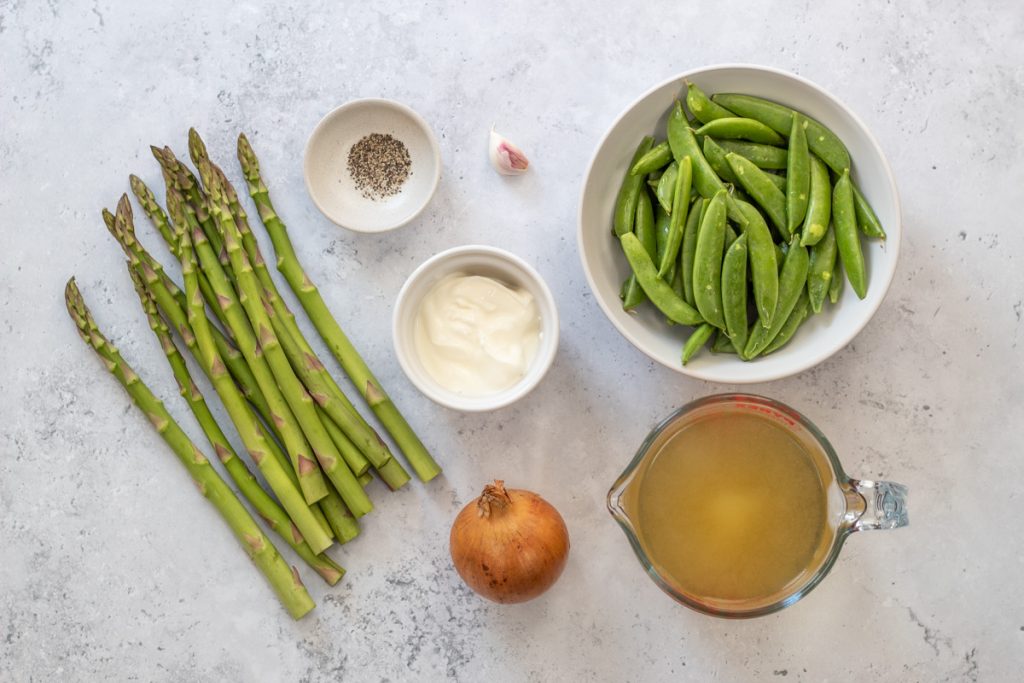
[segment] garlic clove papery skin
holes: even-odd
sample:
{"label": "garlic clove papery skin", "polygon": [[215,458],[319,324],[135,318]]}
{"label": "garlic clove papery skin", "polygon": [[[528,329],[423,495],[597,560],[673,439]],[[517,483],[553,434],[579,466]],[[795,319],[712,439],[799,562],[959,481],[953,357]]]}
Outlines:
{"label": "garlic clove papery skin", "polygon": [[526,156],[521,150],[492,128],[490,132],[489,149],[489,157],[492,165],[499,174],[506,175],[519,175],[524,173],[528,170],[529,162]]}

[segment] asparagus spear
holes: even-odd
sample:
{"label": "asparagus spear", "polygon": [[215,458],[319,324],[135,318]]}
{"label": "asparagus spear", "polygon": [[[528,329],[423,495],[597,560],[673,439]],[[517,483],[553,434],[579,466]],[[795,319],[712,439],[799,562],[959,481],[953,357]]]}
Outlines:
{"label": "asparagus spear", "polygon": [[[233,286],[201,229],[193,227],[190,234],[195,254],[215,293],[233,336],[253,374],[260,390],[269,405],[276,430],[281,436],[307,502],[311,503],[322,499],[327,493],[326,483],[314,457],[316,449],[311,447],[302,423],[296,417],[288,389],[278,385],[278,379],[269,364],[263,339],[258,340],[242,306],[243,301],[236,296]],[[184,213],[176,202],[171,201],[168,206],[175,228],[183,235],[189,230],[183,223]]]}
{"label": "asparagus spear", "polygon": [[[170,221],[165,211],[161,208],[151,190],[138,176],[130,175],[129,179],[132,190],[147,216],[163,238],[173,256],[178,257],[177,239]],[[203,273],[199,273],[199,286],[204,298],[212,311],[222,325],[227,329],[227,323],[223,316],[211,286]],[[168,193],[177,192],[173,187],[168,186]]]}
{"label": "asparagus spear", "polygon": [[[144,282],[146,287],[196,359],[212,383],[214,379],[209,373],[209,368],[203,364],[196,338],[188,321],[186,313],[159,280],[154,272],[135,260],[131,266]],[[248,386],[248,392],[245,388],[239,389],[244,397],[248,398],[269,424],[273,424],[269,417],[269,408],[255,384],[255,380],[240,371],[250,372],[238,351],[232,348],[232,361],[224,352],[222,339],[214,326],[207,319],[207,328],[214,336],[215,348],[221,361],[226,365],[235,381],[242,387]],[[296,491],[300,491],[298,480],[289,460],[265,427],[252,413],[248,403],[243,400],[242,405],[250,414],[250,418],[256,426],[268,449]],[[322,510],[314,503],[308,507],[321,533],[330,538],[333,527]]]}
{"label": "asparagus spear", "polygon": [[277,254],[277,265],[320,334],[349,377],[405,455],[410,464],[423,481],[428,481],[441,472],[440,468],[395,406],[333,317],[315,286],[305,273],[296,256],[285,226],[276,213],[270,199],[268,191],[260,175],[258,160],[243,133],[238,139],[238,155],[251,197],[256,204],[262,221],[270,236]]}
{"label": "asparagus spear", "polygon": [[164,173],[164,177],[168,187],[173,187],[186,197],[189,204],[195,212],[196,217],[216,254],[222,253],[222,245],[211,215],[207,198],[196,178],[184,164],[178,160],[169,147],[159,148],[151,145],[151,150],[154,156],[160,164]]}
{"label": "asparagus spear", "polygon": [[266,438],[254,416],[230,376],[214,345],[209,322],[204,314],[202,300],[198,290],[196,264],[191,240],[186,232],[179,235],[181,247],[182,270],[188,304],[188,321],[195,338],[199,359],[233,422],[246,448],[280,502],[315,552],[319,553],[331,544],[330,539],[311,512],[299,488],[294,485],[276,458],[268,457],[270,440]]}
{"label": "asparagus spear", "polygon": [[294,619],[299,619],[315,607],[297,572],[286,563],[275,547],[234,494],[215,471],[207,459],[177,424],[159,401],[98,329],[72,277],[66,286],[65,299],[68,311],[75,323],[81,337],[105,362],[108,369],[120,382],[189,472],[201,493],[214,505],[250,557],[271,585],[280,601]]}
{"label": "asparagus spear", "polygon": [[[205,160],[198,168],[210,200],[212,215],[216,222],[229,257],[240,296],[239,301],[258,337],[260,350],[290,407],[309,441],[320,464],[354,516],[358,518],[372,510],[372,504],[341,456],[317,415],[313,400],[295,375],[274,332],[270,318],[273,314],[272,309],[265,309],[260,294],[260,289],[251,266],[241,244],[241,237],[224,203],[221,183]],[[211,276],[211,283],[220,295],[221,283]],[[239,338],[244,354],[246,343]],[[204,258],[203,267],[210,265]]]}
{"label": "asparagus spear", "polygon": [[324,367],[298,327],[291,312],[284,303],[267,269],[261,252],[248,224],[247,214],[241,206],[234,188],[221,169],[209,159],[205,144],[196,130],[192,127],[189,131],[189,144],[190,156],[195,164],[216,176],[223,198],[241,236],[241,241],[270,310],[273,328],[292,367],[321,409],[334,424],[322,419],[332,439],[354,474],[361,475],[369,465],[368,456],[375,466],[382,469],[388,485],[395,490],[408,482],[408,475],[399,463],[386,467],[392,456],[377,434],[361,417]]}
{"label": "asparagus spear", "polygon": [[286,513],[261,487],[246,465],[238,456],[213,416],[200,390],[192,380],[186,364],[172,338],[168,327],[158,312],[155,301],[146,289],[141,277],[136,271],[129,267],[129,272],[151,329],[158,339],[178,385],[180,393],[186,401],[216,454],[242,494],[269,526],[283,538],[311,568],[315,570],[330,585],[336,584],[344,574],[344,569],[324,554],[316,555],[311,549]]}

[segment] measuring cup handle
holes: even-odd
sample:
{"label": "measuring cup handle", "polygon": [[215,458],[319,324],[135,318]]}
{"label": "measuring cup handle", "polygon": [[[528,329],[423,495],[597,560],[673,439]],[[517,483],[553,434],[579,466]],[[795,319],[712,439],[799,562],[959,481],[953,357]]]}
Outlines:
{"label": "measuring cup handle", "polygon": [[893,482],[850,479],[849,483],[853,494],[861,499],[861,505],[850,506],[848,519],[850,532],[881,529],[895,529],[909,524],[906,502],[908,491],[907,487]]}

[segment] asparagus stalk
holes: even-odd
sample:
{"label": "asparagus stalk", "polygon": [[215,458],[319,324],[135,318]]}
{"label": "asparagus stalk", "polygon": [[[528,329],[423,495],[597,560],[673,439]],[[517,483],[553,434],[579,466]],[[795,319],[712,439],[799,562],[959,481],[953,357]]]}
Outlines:
{"label": "asparagus stalk", "polygon": [[336,584],[344,574],[344,569],[324,554],[316,555],[311,549],[286,513],[261,487],[252,473],[236,453],[210,411],[203,395],[192,379],[185,362],[173,340],[169,329],[157,310],[155,301],[146,289],[141,277],[137,272],[129,268],[135,289],[150,326],[159,342],[178,385],[180,393],[186,401],[216,454],[242,494],[271,528],[296,551],[298,555],[330,585]]}
{"label": "asparagus stalk", "polygon": [[233,422],[246,448],[280,502],[314,551],[319,553],[331,544],[330,538],[310,511],[299,488],[294,485],[277,459],[270,455],[268,439],[231,378],[214,345],[209,322],[204,314],[202,300],[198,290],[196,264],[191,241],[187,233],[181,233],[179,240],[181,247],[182,270],[188,304],[188,321],[195,338],[199,359]]}
{"label": "asparagus stalk", "polygon": [[[218,178],[205,159],[199,170],[210,199],[212,215],[217,224],[228,255],[240,294],[239,301],[258,337],[260,350],[290,407],[309,441],[320,464],[354,516],[358,518],[372,510],[372,504],[341,456],[319,418],[313,400],[295,375],[273,330],[271,319],[274,310],[264,308],[259,286],[251,266],[241,244],[241,237],[223,199],[223,190]],[[221,284],[211,278],[216,290]],[[239,339],[244,354],[246,343]]]}
{"label": "asparagus stalk", "polygon": [[204,142],[193,127],[189,132],[189,144],[190,156],[197,167],[204,167],[217,178],[223,198],[241,236],[241,242],[266,300],[272,310],[271,321],[273,328],[292,367],[310,394],[334,424],[322,420],[333,441],[354,474],[361,475],[369,466],[368,457],[388,475],[387,482],[394,490],[408,482],[408,475],[401,466],[385,468],[392,456],[377,434],[358,413],[324,367],[306,340],[289,309],[284,303],[266,267],[262,254],[249,226],[247,216],[232,185],[220,168],[210,160]]}
{"label": "asparagus stalk", "polygon": [[[185,311],[186,306],[184,294],[176,284],[167,276],[159,262],[151,256],[135,238],[131,207],[127,197],[123,195],[117,205],[118,217],[104,209],[103,218],[110,232],[118,242],[137,270],[143,275],[148,287],[157,299],[159,304],[188,345],[191,332],[188,328]],[[241,355],[215,326],[211,326],[218,352],[242,388],[245,396],[260,410],[263,417],[271,425],[270,413],[265,401],[255,388],[255,379]]]}
{"label": "asparagus stalk", "polygon": [[[276,430],[281,436],[307,502],[315,502],[327,495],[327,486],[315,459],[316,451],[308,441],[301,422],[296,418],[287,387],[280,387],[270,366],[263,339],[258,340],[232,285],[201,228],[192,227],[191,234],[194,251],[216,295],[232,334],[255,377],[258,386],[269,406]],[[172,200],[168,205],[175,228],[182,234],[188,233],[183,210]]]}
{"label": "asparagus stalk", "polygon": [[197,179],[185,165],[177,159],[170,147],[159,148],[151,145],[151,151],[161,166],[168,186],[177,189],[188,201],[194,212],[199,223],[216,253],[221,254],[223,246],[217,233],[216,227],[210,214],[208,200]]}
{"label": "asparagus stalk", "polygon": [[67,308],[78,329],[80,336],[105,362],[108,369],[120,382],[136,404],[147,416],[159,434],[172,449],[189,472],[199,490],[217,509],[250,557],[271,585],[278,598],[294,619],[299,619],[315,607],[297,572],[285,562],[275,547],[234,494],[215,471],[207,459],[177,424],[163,406],[120,355],[118,351],[99,331],[72,278],[68,283],[65,292]]}
{"label": "asparagus stalk", "polygon": [[428,481],[438,475],[441,470],[374,376],[329,311],[318,290],[306,274],[297,258],[285,226],[276,213],[270,199],[268,191],[260,175],[258,160],[243,133],[238,139],[238,155],[250,194],[256,205],[262,221],[270,236],[277,254],[277,265],[320,334],[351,380],[390,434],[422,481]]}
{"label": "asparagus stalk", "polygon": [[[186,314],[152,271],[137,261],[133,261],[130,266],[141,278],[163,312],[212,382],[215,378],[209,374],[209,368],[203,364],[199,348]],[[242,389],[235,388],[249,399],[267,422],[271,424],[269,408],[250,375],[244,375],[250,371],[237,350],[231,349],[233,360],[229,361],[223,349],[223,344],[215,327],[207,320],[207,328],[214,336],[215,348],[220,359],[228,368],[232,376]],[[256,419],[247,403],[243,401],[243,406],[250,414],[250,418],[256,426],[268,449],[296,490],[300,490],[298,480],[289,460],[264,425]],[[333,532],[325,513],[315,504],[307,506],[320,531],[329,538]],[[247,382],[252,382],[248,386],[248,391],[244,388]]]}
{"label": "asparagus stalk", "polygon": [[[129,179],[132,190],[147,216],[161,235],[173,256],[178,257],[177,239],[169,218],[157,201],[151,190],[138,176],[130,175]],[[218,320],[227,329],[227,323],[222,314],[211,286],[203,273],[199,273],[199,286],[204,298]],[[171,186],[168,186],[168,194],[178,191]]]}
{"label": "asparagus stalk", "polygon": [[318,503],[323,510],[339,543],[344,544],[350,541],[360,534],[360,530],[358,522],[346,506],[338,492],[330,485],[328,495]]}

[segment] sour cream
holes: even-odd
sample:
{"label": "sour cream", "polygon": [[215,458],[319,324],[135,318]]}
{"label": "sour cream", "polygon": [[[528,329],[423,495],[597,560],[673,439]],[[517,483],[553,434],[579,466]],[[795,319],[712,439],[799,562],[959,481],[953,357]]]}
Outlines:
{"label": "sour cream", "polygon": [[419,359],[427,373],[444,388],[464,396],[488,396],[512,387],[526,374],[537,352],[541,333],[541,324],[538,306],[528,291],[511,289],[503,283],[488,277],[455,273],[445,277],[434,285],[419,304],[414,327],[414,345]]}

